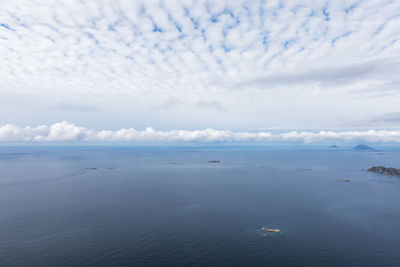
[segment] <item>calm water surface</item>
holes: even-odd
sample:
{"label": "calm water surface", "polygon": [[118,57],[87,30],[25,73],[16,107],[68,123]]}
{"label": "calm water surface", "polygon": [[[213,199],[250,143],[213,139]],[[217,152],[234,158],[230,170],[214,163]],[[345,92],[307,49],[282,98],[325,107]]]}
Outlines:
{"label": "calm water surface", "polygon": [[[3,146],[0,150],[0,266],[243,266],[400,266],[400,178],[390,178],[361,170],[374,165],[400,167],[400,150],[388,149],[378,152],[360,152],[349,149],[244,147],[199,148],[193,147],[23,147],[13,148]],[[282,229],[282,234],[264,237],[258,228],[266,225]],[[207,163],[218,159],[222,163]],[[342,179],[351,179],[349,184]]]}

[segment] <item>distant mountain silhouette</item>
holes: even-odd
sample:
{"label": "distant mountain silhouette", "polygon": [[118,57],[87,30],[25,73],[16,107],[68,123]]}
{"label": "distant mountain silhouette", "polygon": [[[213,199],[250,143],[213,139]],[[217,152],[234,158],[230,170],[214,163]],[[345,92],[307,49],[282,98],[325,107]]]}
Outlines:
{"label": "distant mountain silhouette", "polygon": [[360,144],[352,148],[355,150],[366,151],[376,151],[375,149],[366,145]]}

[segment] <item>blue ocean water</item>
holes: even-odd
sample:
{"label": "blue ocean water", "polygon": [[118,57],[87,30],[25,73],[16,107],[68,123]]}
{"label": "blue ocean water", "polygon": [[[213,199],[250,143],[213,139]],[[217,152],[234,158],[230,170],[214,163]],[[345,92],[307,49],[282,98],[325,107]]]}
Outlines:
{"label": "blue ocean water", "polygon": [[[389,177],[364,171],[375,164],[400,168],[400,150],[393,149],[371,152],[354,151],[348,148],[270,147],[141,147],[1,147],[0,152],[0,266],[400,266],[400,177]],[[282,233],[264,237],[260,230],[263,225],[282,229]],[[209,163],[208,160],[220,160],[220,163]],[[342,182],[348,178],[352,182]]]}

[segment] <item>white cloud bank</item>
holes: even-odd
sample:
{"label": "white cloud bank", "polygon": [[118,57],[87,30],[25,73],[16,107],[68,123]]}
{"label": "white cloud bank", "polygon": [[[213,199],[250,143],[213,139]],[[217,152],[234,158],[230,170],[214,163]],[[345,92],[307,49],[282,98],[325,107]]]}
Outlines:
{"label": "white cloud bank", "polygon": [[388,130],[346,131],[322,131],[318,132],[298,131],[292,131],[283,133],[261,132],[237,132],[225,130],[216,130],[212,129],[187,131],[183,130],[157,131],[151,128],[142,131],[131,128],[127,129],[124,128],[116,131],[106,130],[97,131],[75,125],[65,121],[48,126],[44,125],[33,127],[19,127],[14,125],[8,124],[0,126],[0,142],[201,142],[255,142],[259,141],[270,142],[286,142],[293,141],[306,143],[335,141],[344,142],[350,142],[361,141],[373,143],[378,142],[384,143],[389,142],[400,143],[400,131]]}

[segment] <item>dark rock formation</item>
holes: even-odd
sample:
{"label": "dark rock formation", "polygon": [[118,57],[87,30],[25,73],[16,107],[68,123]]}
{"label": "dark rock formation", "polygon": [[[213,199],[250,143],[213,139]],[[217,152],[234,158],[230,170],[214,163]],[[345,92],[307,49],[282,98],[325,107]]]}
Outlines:
{"label": "dark rock formation", "polygon": [[371,147],[368,147],[370,146],[359,144],[361,145],[358,145],[352,148],[355,150],[366,151],[377,151]]}
{"label": "dark rock formation", "polygon": [[351,182],[351,180],[349,179],[344,179],[343,182]]}
{"label": "dark rock formation", "polygon": [[384,174],[390,176],[400,176],[400,169],[392,168],[388,168],[381,166],[374,166],[367,170],[371,172]]}
{"label": "dark rock formation", "polygon": [[222,161],[216,160],[209,160],[208,163],[219,163]]}

